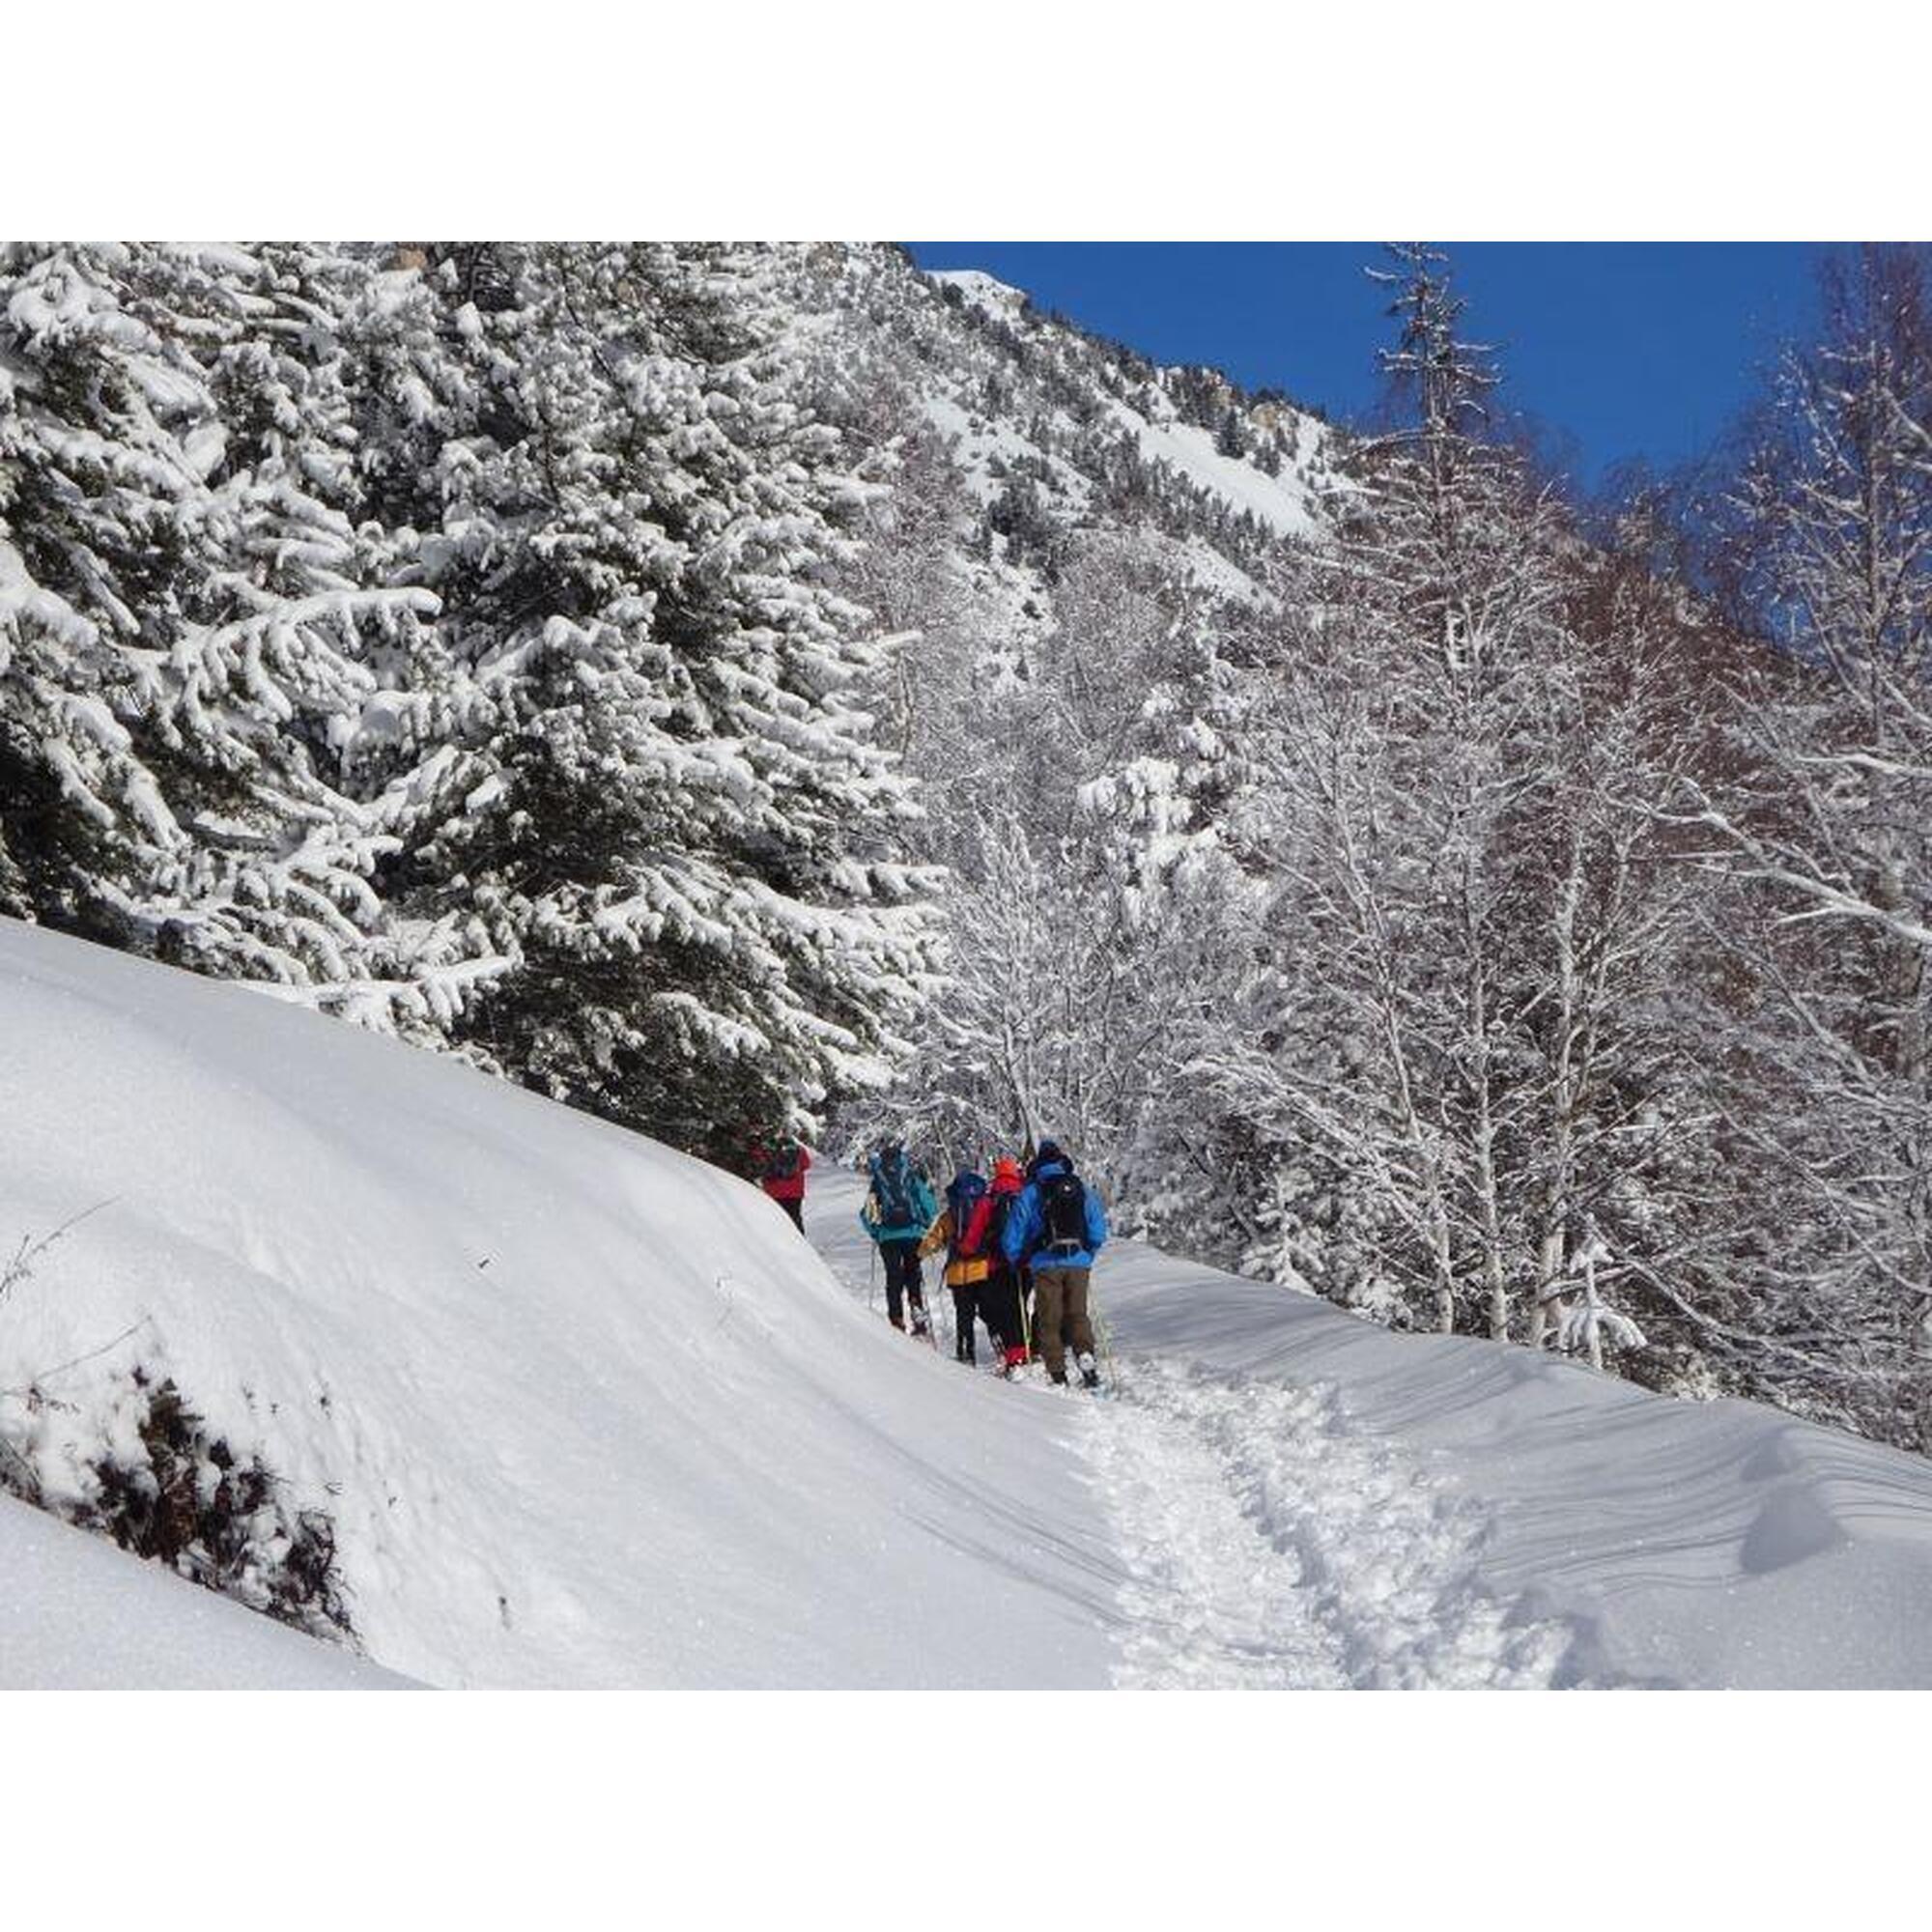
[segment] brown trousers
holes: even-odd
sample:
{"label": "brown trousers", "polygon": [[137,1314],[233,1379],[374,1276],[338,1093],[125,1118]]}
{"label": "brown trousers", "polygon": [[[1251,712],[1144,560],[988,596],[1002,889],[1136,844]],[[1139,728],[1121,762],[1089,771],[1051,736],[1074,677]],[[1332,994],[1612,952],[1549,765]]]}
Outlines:
{"label": "brown trousers", "polygon": [[1076,1355],[1093,1352],[1094,1337],[1088,1311],[1089,1267],[1036,1266],[1033,1274],[1035,1293],[1032,1341],[1035,1354],[1045,1361],[1051,1375],[1064,1374],[1068,1347]]}

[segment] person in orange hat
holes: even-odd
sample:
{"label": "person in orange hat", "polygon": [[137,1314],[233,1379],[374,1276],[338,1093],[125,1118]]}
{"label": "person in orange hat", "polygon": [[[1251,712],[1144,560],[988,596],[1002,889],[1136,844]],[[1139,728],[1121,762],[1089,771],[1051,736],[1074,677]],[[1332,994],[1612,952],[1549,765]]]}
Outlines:
{"label": "person in orange hat", "polygon": [[1020,1373],[1029,1358],[1024,1270],[1007,1259],[1004,1242],[1006,1222],[1024,1186],[1024,1178],[1017,1161],[1004,1156],[994,1163],[989,1188],[981,1206],[985,1218],[976,1250],[989,1257],[989,1273],[980,1290],[980,1316],[999,1342],[1003,1354],[1002,1373],[1011,1379]]}

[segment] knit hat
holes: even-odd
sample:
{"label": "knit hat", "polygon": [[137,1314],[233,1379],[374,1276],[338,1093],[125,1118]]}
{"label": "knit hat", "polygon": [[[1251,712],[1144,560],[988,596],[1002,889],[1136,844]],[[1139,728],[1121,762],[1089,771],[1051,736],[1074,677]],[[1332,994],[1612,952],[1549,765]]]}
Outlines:
{"label": "knit hat", "polygon": [[1022,1174],[1018,1162],[1011,1157],[1002,1156],[995,1161],[992,1172],[992,1182],[997,1189],[1004,1184],[1018,1187],[1022,1182]]}

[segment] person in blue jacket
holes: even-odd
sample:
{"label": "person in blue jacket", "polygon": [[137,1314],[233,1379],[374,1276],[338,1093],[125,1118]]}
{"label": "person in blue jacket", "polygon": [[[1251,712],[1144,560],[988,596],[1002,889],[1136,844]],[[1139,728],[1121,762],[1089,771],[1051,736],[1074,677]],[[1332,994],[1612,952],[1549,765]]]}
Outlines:
{"label": "person in blue jacket", "polygon": [[937,1200],[927,1176],[910,1160],[902,1144],[890,1139],[882,1141],[867,1161],[871,1185],[860,1214],[862,1224],[878,1248],[885,1266],[890,1320],[895,1327],[905,1328],[904,1304],[910,1304],[913,1335],[926,1335],[930,1321],[923,1299],[919,1245],[938,1213]]}
{"label": "person in blue jacket", "polygon": [[1016,1269],[1030,1264],[1034,1290],[1033,1348],[1045,1360],[1052,1382],[1066,1382],[1066,1350],[1070,1345],[1083,1383],[1090,1388],[1099,1384],[1088,1301],[1091,1270],[1108,1233],[1099,1196],[1074,1173],[1072,1162],[1053,1140],[1042,1140],[1029,1168],[1029,1180],[1007,1219],[1002,1247],[1009,1264]]}

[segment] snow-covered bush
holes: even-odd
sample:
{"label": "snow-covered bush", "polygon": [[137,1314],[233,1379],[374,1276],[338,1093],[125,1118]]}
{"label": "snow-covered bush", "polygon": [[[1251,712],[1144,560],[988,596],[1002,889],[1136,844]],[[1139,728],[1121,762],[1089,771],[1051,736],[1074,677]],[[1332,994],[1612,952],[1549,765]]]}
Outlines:
{"label": "snow-covered bush", "polygon": [[336,1564],[333,1527],[326,1512],[288,1506],[275,1476],[257,1454],[240,1454],[206,1424],[173,1380],[136,1366],[96,1388],[87,1410],[33,1382],[0,1392],[0,1486],[72,1524],[111,1538],[123,1548],[317,1636],[348,1637],[353,1628]]}
{"label": "snow-covered bush", "polygon": [[[171,1378],[137,1363],[91,1380],[83,1397],[61,1394],[58,1378],[129,1341],[132,1328],[75,1361],[23,1369],[14,1349],[0,1345],[0,1488],[268,1615],[319,1635],[348,1636],[352,1627],[335,1560],[334,1529],[326,1511],[289,1506],[274,1473],[257,1453],[241,1454],[209,1427]],[[24,1236],[0,1269],[0,1320],[14,1293],[32,1278],[36,1263],[90,1216],[89,1208],[40,1238]]]}

